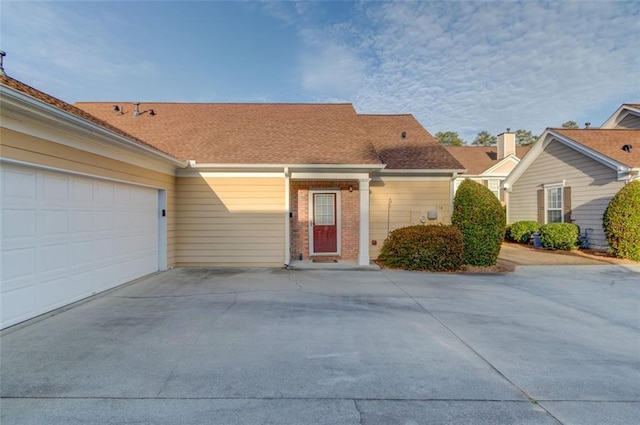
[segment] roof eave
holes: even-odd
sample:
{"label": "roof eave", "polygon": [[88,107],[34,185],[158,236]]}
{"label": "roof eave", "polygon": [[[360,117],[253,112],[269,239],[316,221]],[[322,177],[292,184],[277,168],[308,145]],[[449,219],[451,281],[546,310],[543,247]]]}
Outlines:
{"label": "roof eave", "polygon": [[408,174],[449,174],[456,175],[465,173],[468,169],[385,169],[378,172],[381,174],[395,175]]}
{"label": "roof eave", "polygon": [[0,83],[0,93],[2,102],[10,102],[17,107],[23,110],[29,108],[42,115],[47,114],[67,124],[99,136],[107,138],[108,140],[128,149],[146,154],[150,154],[159,159],[169,162],[175,166],[180,167],[186,167],[187,163],[154,148],[145,145],[113,131],[63,110],[6,85]]}

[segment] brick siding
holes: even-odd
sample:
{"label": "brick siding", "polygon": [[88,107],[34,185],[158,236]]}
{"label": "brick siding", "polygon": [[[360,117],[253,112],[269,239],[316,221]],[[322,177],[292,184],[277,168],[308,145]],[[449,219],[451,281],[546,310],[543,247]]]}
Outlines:
{"label": "brick siding", "polygon": [[309,259],[309,232],[308,228],[309,218],[309,190],[340,190],[341,205],[341,235],[338,236],[341,244],[341,256],[320,256],[314,255],[312,259],[324,260],[339,259],[358,260],[359,236],[359,198],[358,181],[291,181],[290,186],[290,206],[293,217],[291,217],[291,258],[297,260],[301,252],[304,260]]}

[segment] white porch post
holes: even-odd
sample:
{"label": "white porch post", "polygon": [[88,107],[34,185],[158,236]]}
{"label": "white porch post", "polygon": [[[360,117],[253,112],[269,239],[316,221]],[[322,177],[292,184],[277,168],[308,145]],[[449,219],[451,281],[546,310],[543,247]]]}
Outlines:
{"label": "white porch post", "polygon": [[291,261],[290,252],[291,241],[290,228],[290,211],[291,213],[290,204],[290,177],[289,168],[285,166],[284,173],[284,186],[285,197],[284,201],[285,217],[285,233],[284,262],[285,266],[289,266]]}
{"label": "white porch post", "polygon": [[370,197],[369,190],[369,183],[370,179],[359,179],[360,206],[359,245],[358,265],[367,266],[370,264],[369,246],[369,223],[370,219],[369,214],[369,201]]}

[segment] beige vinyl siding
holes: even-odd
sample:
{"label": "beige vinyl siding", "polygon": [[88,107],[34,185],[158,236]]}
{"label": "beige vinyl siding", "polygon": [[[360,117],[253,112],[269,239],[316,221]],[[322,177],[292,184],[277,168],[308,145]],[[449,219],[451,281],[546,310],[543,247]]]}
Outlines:
{"label": "beige vinyl siding", "polygon": [[420,217],[431,210],[437,211],[437,220],[427,220],[427,224],[450,224],[451,180],[413,181],[384,180],[372,181],[370,185],[370,240],[377,240],[377,245],[370,245],[370,255],[373,259],[377,258],[380,249],[387,236],[387,230],[391,231],[397,228],[420,223]]}
{"label": "beige vinyl siding", "polygon": [[282,266],[284,262],[285,220],[285,191],[283,178],[222,178],[180,177],[177,180],[177,264],[185,266]]}
{"label": "beige vinyl siding", "polygon": [[509,196],[509,223],[524,220],[537,220],[537,190],[543,188],[544,184],[560,183],[564,180],[566,186],[571,187],[572,218],[574,223],[580,226],[582,235],[586,229],[590,229],[588,237],[591,247],[595,249],[606,249],[607,245],[602,226],[602,216],[610,200],[625,183],[617,180],[617,174],[614,170],[599,163],[556,141],[552,141],[542,153],[535,160],[513,185],[513,189]]}
{"label": "beige vinyl siding", "polygon": [[501,175],[503,176],[509,174],[517,164],[510,160],[502,164],[491,172],[490,174],[486,174],[486,178],[489,178],[494,175]]}
{"label": "beige vinyl siding", "polygon": [[[4,128],[0,128],[1,146],[0,154],[2,157],[48,167],[52,167],[73,172],[118,180],[165,189],[167,196],[167,265],[172,268],[175,264],[175,177],[120,161],[90,153],[32,136]],[[123,150],[122,155],[127,157],[127,152]]]}
{"label": "beige vinyl siding", "polygon": [[629,114],[617,124],[615,128],[624,129],[639,129],[640,127],[640,117],[636,115]]}

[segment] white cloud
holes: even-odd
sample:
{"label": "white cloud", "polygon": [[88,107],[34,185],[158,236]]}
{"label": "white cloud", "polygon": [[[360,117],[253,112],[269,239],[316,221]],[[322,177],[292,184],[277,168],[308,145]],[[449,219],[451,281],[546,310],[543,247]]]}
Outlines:
{"label": "white cloud", "polygon": [[[99,15],[82,14],[74,10],[73,3],[56,3],[2,1],[2,44],[8,55],[5,67],[8,74],[28,82],[37,87],[47,87],[48,92],[68,100],[82,98],[87,94],[80,88],[76,91],[77,81],[110,82],[126,77],[144,76],[154,72],[154,67],[151,62],[138,57],[124,45],[115,45],[107,42],[114,39],[113,33],[121,30],[122,22],[115,17],[107,14]],[[65,75],[64,79],[57,78],[56,75]]]}
{"label": "white cloud", "polygon": [[304,89],[316,94],[329,97],[350,97],[358,93],[364,82],[364,64],[355,54],[346,47],[333,44],[327,44],[305,54],[302,58],[302,82]]}
{"label": "white cloud", "polygon": [[293,11],[289,22],[295,22],[309,49],[301,58],[302,85],[320,100],[332,97],[350,99],[362,113],[413,113],[433,132],[451,130],[458,131],[470,142],[480,129],[498,133],[507,127],[528,129],[536,132],[606,107],[611,112],[621,103],[640,93],[637,47],[640,7],[635,2],[404,2],[380,3],[364,2],[353,6],[354,14],[348,22],[333,22],[322,25],[301,10]]}

